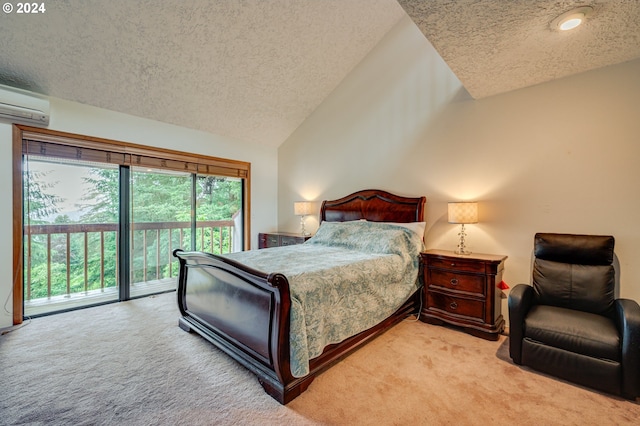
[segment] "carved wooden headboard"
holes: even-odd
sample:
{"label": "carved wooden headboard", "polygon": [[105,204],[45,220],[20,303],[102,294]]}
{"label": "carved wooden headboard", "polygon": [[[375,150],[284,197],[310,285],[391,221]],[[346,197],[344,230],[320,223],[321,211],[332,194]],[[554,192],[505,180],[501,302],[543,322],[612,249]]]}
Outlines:
{"label": "carved wooden headboard", "polygon": [[362,190],[336,200],[329,200],[323,201],[320,212],[320,221],[348,221],[364,219],[376,222],[424,222],[424,215],[425,197],[403,197],[380,190]]}

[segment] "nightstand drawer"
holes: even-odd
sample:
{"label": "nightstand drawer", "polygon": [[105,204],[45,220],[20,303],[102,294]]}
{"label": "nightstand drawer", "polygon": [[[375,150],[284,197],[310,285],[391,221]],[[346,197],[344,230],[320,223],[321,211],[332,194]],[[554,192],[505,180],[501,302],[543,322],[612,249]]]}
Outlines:
{"label": "nightstand drawer", "polygon": [[277,235],[267,235],[265,238],[265,247],[275,247],[279,246],[279,239]]}
{"label": "nightstand drawer", "polygon": [[463,299],[454,297],[441,293],[433,292],[429,292],[428,295],[427,305],[429,310],[436,309],[451,314],[467,317],[479,322],[483,322],[485,302],[484,301]]}
{"label": "nightstand drawer", "polygon": [[482,297],[486,294],[486,277],[482,275],[458,274],[460,273],[428,268],[428,274],[427,281],[430,286],[436,286],[458,291],[476,294]]}
{"label": "nightstand drawer", "polygon": [[281,239],[281,246],[283,246],[294,245],[303,243],[305,241],[303,238],[299,237],[286,236],[282,236]]}
{"label": "nightstand drawer", "polygon": [[446,259],[431,257],[429,260],[429,266],[433,268],[437,268],[444,269],[451,271],[458,271],[478,273],[485,273],[485,266],[483,263],[471,260],[452,258]]}

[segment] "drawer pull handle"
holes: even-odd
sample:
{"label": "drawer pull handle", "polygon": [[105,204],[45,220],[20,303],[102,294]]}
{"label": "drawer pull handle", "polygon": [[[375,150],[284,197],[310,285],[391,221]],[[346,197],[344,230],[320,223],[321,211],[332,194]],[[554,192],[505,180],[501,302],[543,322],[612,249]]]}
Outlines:
{"label": "drawer pull handle", "polygon": [[456,278],[452,278],[450,281],[451,284],[455,286],[458,284],[458,279]]}
{"label": "drawer pull handle", "polygon": [[451,263],[451,267],[455,267],[457,265],[455,263]]}
{"label": "drawer pull handle", "polygon": [[458,306],[456,302],[451,302],[450,304],[450,308],[453,310],[457,309]]}

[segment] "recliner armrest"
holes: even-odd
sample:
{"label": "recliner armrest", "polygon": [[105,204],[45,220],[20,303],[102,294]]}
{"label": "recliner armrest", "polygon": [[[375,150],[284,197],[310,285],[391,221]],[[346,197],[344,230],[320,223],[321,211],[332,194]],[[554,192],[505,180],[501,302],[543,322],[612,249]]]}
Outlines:
{"label": "recliner armrest", "polygon": [[616,319],[616,323],[620,331],[621,340],[622,362],[622,386],[621,393],[623,397],[630,399],[634,399],[640,395],[640,306],[636,301],[628,299],[615,299]]}
{"label": "recliner armrest", "polygon": [[509,353],[515,364],[521,364],[522,356],[522,342],[524,335],[524,320],[532,304],[534,293],[533,287],[526,284],[517,284],[510,292],[508,298],[509,322]]}

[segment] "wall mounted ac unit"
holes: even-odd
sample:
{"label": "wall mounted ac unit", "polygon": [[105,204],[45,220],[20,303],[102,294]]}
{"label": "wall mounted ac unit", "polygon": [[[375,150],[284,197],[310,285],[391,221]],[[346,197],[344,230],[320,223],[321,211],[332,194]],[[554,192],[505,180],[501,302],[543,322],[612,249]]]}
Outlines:
{"label": "wall mounted ac unit", "polygon": [[48,126],[49,122],[49,110],[50,106],[48,97],[24,90],[2,85],[0,85],[0,120],[15,123],[20,123],[38,126]]}

